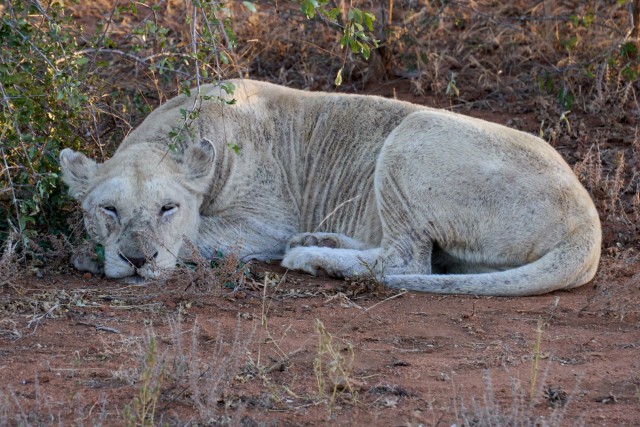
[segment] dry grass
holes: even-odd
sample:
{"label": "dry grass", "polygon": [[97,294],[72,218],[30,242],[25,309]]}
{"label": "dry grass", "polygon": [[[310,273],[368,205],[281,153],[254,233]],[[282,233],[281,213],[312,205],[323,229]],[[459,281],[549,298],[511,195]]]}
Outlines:
{"label": "dry grass", "polygon": [[[167,408],[176,402],[192,408],[191,423],[234,425],[233,419],[242,417],[242,410],[236,402],[230,402],[221,407],[218,403],[225,401],[225,393],[245,362],[246,354],[253,337],[253,334],[241,335],[239,324],[233,338],[230,342],[218,325],[215,336],[203,335],[198,321],[188,323],[179,315],[168,319],[169,333],[165,336],[159,336],[151,328],[148,332],[144,344],[137,352],[140,362],[133,383],[138,391],[129,407],[126,421],[133,425],[155,425],[154,420],[162,425]],[[231,405],[234,409],[233,418],[226,414]]]}
{"label": "dry grass", "polygon": [[[214,337],[203,334],[197,321],[188,323],[179,315],[167,319],[168,331],[165,335],[160,335],[152,328],[147,329],[143,337],[123,337],[123,350],[139,361],[136,365],[112,372],[113,378],[119,382],[130,385],[133,389],[131,401],[120,411],[109,410],[104,396],[91,407],[91,414],[87,414],[81,396],[76,396],[77,404],[73,409],[74,425],[84,425],[89,418],[93,426],[115,425],[147,426],[185,424],[166,408],[176,404],[191,407],[188,425],[242,425],[242,403],[232,401],[219,405],[226,400],[225,394],[245,361],[247,351],[253,338],[252,334],[241,335],[239,323],[232,340],[218,327]],[[61,425],[63,416],[54,409],[53,398],[40,390],[38,376],[28,382],[34,381],[35,391],[32,401],[9,386],[4,391],[0,390],[0,425],[45,426]]]}
{"label": "dry grass", "polygon": [[[557,427],[566,425],[579,426],[585,426],[584,420],[579,418],[567,420],[567,412],[572,400],[580,392],[579,381],[568,393],[560,387],[546,385],[540,389],[543,399],[530,399],[525,386],[516,378],[509,376],[509,396],[498,398],[494,390],[491,371],[485,371],[483,375],[484,391],[482,398],[458,399],[457,417],[461,426],[468,427],[510,426],[517,427]],[[547,417],[537,414],[535,408],[539,405],[549,406],[554,408]]]}
{"label": "dry grass", "polygon": [[12,279],[19,273],[19,267],[16,261],[15,245],[16,237],[10,236],[0,254],[0,278],[0,287],[6,286],[10,284]]}

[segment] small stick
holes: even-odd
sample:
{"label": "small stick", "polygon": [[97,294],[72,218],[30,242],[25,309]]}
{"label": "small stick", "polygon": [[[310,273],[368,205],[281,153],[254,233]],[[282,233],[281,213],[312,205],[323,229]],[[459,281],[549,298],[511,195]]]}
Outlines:
{"label": "small stick", "polygon": [[98,331],[103,331],[117,334],[121,334],[122,333],[118,330],[114,328],[98,325],[96,325],[95,328]]}

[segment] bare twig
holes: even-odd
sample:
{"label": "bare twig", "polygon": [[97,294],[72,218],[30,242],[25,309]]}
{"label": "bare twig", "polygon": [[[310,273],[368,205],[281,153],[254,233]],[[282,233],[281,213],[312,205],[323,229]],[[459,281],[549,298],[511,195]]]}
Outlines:
{"label": "bare twig", "polygon": [[357,195],[357,196],[351,198],[341,203],[327,215],[323,218],[323,219],[318,225],[314,231],[314,233],[318,231],[324,222],[330,218],[332,216],[341,208],[345,205],[351,202],[356,200],[361,197],[361,195]]}
{"label": "bare twig", "polygon": [[60,308],[60,304],[56,303],[43,314],[41,315],[34,315],[32,319],[28,322],[27,327],[28,328],[30,328],[32,324],[35,324],[34,328],[31,334],[31,335],[35,334],[36,331],[40,323],[43,319],[50,318],[52,317],[52,313],[56,310]]}

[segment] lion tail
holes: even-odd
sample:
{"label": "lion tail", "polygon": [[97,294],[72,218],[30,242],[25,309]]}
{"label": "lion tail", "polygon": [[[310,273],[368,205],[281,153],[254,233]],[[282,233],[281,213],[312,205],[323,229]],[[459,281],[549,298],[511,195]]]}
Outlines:
{"label": "lion tail", "polygon": [[568,289],[580,286],[591,280],[596,272],[600,255],[600,238],[594,242],[593,236],[584,236],[563,242],[537,260],[519,267],[504,271],[476,274],[428,275],[415,274],[386,276],[383,281],[387,287],[439,294],[460,294],[484,296],[527,296],[543,294],[561,289]]}

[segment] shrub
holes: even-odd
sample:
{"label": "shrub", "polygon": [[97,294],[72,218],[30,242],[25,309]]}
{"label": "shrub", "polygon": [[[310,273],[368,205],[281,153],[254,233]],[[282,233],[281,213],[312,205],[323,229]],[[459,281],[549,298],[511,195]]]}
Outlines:
{"label": "shrub", "polygon": [[45,10],[39,2],[17,0],[7,4],[0,23],[0,103],[2,107],[0,126],[0,153],[2,160],[0,179],[0,244],[5,241],[11,231],[17,232],[24,244],[39,231],[58,232],[64,228],[65,198],[59,184],[57,155],[62,146],[81,146],[80,123],[86,119],[86,105],[89,100],[82,87],[82,70],[88,59],[78,54],[80,49],[76,37],[70,30],[70,18],[59,3],[52,3]]}

